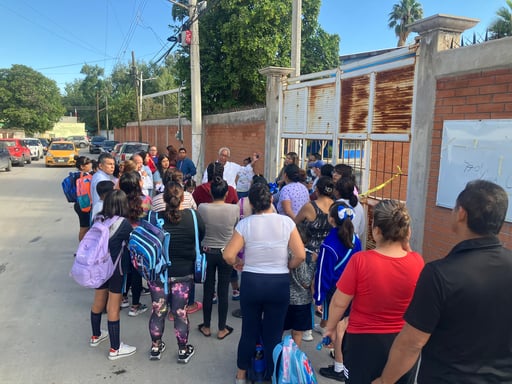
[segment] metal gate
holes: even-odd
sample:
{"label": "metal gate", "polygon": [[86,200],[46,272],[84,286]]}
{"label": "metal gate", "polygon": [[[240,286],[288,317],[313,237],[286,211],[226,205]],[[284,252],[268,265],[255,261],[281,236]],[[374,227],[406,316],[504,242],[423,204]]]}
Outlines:
{"label": "metal gate", "polygon": [[[326,162],[334,164],[343,163],[352,166],[368,216],[367,222],[371,226],[371,208],[381,199],[393,199],[406,200],[408,167],[414,92],[413,87],[416,52],[408,47],[398,49],[384,54],[365,58],[342,65],[338,69],[291,78],[283,85],[280,95],[280,110],[279,129],[281,162],[278,169],[282,167],[285,154],[291,151],[299,153],[300,163],[304,168],[308,153],[318,152]],[[367,231],[367,247],[372,247],[371,231]]]}

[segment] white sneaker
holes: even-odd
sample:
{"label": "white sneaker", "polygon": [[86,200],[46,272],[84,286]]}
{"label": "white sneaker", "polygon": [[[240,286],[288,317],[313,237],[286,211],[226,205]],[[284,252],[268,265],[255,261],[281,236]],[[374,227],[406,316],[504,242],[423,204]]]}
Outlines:
{"label": "white sneaker", "polygon": [[136,347],[130,346],[125,344],[121,342],[118,350],[115,350],[111,348],[110,349],[108,357],[109,360],[114,360],[133,355],[136,351]]}
{"label": "white sneaker", "polygon": [[302,339],[304,341],[312,341],[314,340],[312,332],[312,330],[308,330],[303,332]]}
{"label": "white sneaker", "polygon": [[314,328],[313,329],[313,330],[321,335],[323,335],[325,328],[320,326],[320,324],[315,324]]}
{"label": "white sneaker", "polygon": [[108,331],[104,330],[101,330],[101,332],[100,336],[92,336],[90,339],[90,346],[92,347],[96,347],[102,342],[108,338]]}

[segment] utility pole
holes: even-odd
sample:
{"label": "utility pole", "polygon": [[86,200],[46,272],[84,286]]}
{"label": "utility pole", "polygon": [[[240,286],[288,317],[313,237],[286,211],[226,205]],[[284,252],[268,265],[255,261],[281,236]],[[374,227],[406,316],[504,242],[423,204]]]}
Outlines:
{"label": "utility pole", "polygon": [[132,73],[134,81],[135,95],[135,99],[137,115],[138,129],[139,142],[142,142],[142,137],[141,118],[141,114],[139,98],[138,86],[137,67],[136,69],[135,56],[134,51],[132,51]]}
{"label": "utility pole", "polygon": [[[192,36],[190,46],[190,59],[191,81],[191,105],[192,143],[191,153],[192,159],[195,160],[198,169],[202,170],[204,161],[204,155],[201,150],[202,145],[202,122],[201,99],[200,66],[199,37],[198,17],[197,0],[190,0],[188,8],[189,12],[190,29]],[[198,172],[199,178],[203,172]]]}
{"label": "utility pole", "polygon": [[99,137],[101,133],[100,124],[100,118],[99,97],[99,92],[100,91],[96,90],[96,108],[97,126],[97,134]]}
{"label": "utility pole", "polygon": [[106,123],[107,139],[110,139],[109,130],[109,123],[108,106],[108,96],[106,93],[105,98],[105,103],[106,119]]}
{"label": "utility pole", "polygon": [[300,76],[301,58],[301,26],[302,4],[302,0],[293,0],[292,5],[292,36],[291,59],[291,67],[294,67],[293,77],[297,77]]}

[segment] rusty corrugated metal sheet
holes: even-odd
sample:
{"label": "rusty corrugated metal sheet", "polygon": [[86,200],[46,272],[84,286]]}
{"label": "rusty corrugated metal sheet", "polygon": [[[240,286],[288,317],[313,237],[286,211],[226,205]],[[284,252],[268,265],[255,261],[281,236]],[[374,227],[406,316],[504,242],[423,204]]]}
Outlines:
{"label": "rusty corrugated metal sheet", "polygon": [[329,134],[333,132],[336,120],[336,83],[332,83],[314,86],[310,86],[308,105],[308,110],[307,133]]}
{"label": "rusty corrugated metal sheet", "polygon": [[307,94],[307,88],[300,89],[288,90],[283,93],[283,118],[282,133],[303,133],[305,130],[305,116],[307,104],[306,96]]}
{"label": "rusty corrugated metal sheet", "polygon": [[376,73],[376,82],[374,112],[372,131],[374,133],[409,133],[411,125],[413,95],[414,73],[414,66],[407,67],[386,71]]}
{"label": "rusty corrugated metal sheet", "polygon": [[368,108],[370,92],[370,76],[368,75],[358,77],[343,79],[341,83],[341,101],[340,110],[341,114],[340,123],[340,133],[362,133],[367,131]]}

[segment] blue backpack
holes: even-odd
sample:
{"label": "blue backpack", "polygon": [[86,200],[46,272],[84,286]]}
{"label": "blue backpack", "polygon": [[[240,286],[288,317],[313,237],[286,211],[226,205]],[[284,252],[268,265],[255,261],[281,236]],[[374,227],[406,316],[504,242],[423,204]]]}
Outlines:
{"label": "blue backpack", "polygon": [[169,252],[170,234],[162,229],[164,220],[158,217],[158,213],[149,210],[148,216],[146,220],[141,220],[139,225],[131,232],[128,244],[132,263],[134,267],[142,277],[151,282],[159,280],[164,284],[164,290],[166,295],[168,292],[168,269],[171,264],[169,257]]}
{"label": "blue backpack", "polygon": [[65,178],[63,180],[61,184],[63,191],[68,202],[69,202],[73,203],[77,201],[77,199],[76,180],[80,177],[80,172],[74,171],[76,172],[69,172],[69,175]]}
{"label": "blue backpack", "polygon": [[273,352],[274,370],[272,378],[272,384],[317,384],[318,382],[312,365],[306,354],[301,350],[299,348],[290,335],[287,335],[282,342],[275,346]]}

